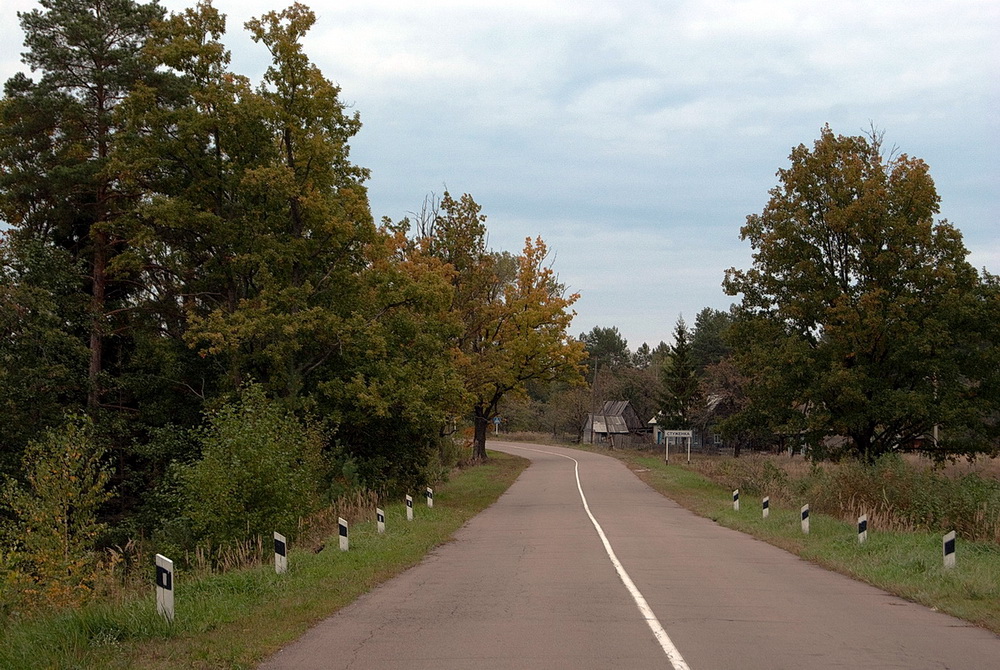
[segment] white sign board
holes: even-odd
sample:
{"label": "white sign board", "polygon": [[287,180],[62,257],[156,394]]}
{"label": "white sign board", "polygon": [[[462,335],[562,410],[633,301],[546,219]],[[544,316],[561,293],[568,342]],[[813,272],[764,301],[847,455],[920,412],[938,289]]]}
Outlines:
{"label": "white sign board", "polygon": [[693,430],[664,430],[663,435],[667,438],[686,438],[691,439],[693,434]]}

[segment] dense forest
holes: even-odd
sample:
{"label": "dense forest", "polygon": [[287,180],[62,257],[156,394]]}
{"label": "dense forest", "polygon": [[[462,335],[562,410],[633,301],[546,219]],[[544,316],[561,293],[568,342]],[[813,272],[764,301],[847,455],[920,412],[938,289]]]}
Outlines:
{"label": "dense forest", "polygon": [[0,513],[5,550],[0,556],[7,583],[41,601],[71,600],[84,590],[100,548],[143,538],[158,550],[232,541],[286,527],[351,490],[396,494],[436,480],[459,458],[484,459],[486,427],[504,396],[531,381],[578,380],[584,347],[566,334],[574,301],[555,277],[544,241],[530,238],[516,253],[487,249],[486,217],[470,195],[429,197],[414,220],[373,220],[365,187],[368,171],[350,161],[350,141],[361,128],[360,116],[345,109],[339,90],[303,53],[302,40],[316,17],[299,3],[248,22],[244,28],[273,61],[257,86],[229,68],[224,19],[208,1],[169,17],[160,5],[122,0],[50,0],[19,16],[25,36],[24,62],[35,75],[17,74],[6,83],[0,110],[0,219],[8,224],[0,240],[0,475],[6,483]]}

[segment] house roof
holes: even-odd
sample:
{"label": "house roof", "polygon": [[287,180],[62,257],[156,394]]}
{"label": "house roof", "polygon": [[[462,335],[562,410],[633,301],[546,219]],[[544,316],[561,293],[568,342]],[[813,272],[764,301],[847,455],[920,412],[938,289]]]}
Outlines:
{"label": "house roof", "polygon": [[630,432],[624,418],[620,416],[608,415],[599,415],[594,416],[593,430],[598,433],[621,434],[627,434]]}
{"label": "house roof", "polygon": [[615,416],[619,417],[623,416],[626,410],[629,406],[629,401],[625,400],[626,401],[605,401],[602,408],[601,414],[609,416]]}

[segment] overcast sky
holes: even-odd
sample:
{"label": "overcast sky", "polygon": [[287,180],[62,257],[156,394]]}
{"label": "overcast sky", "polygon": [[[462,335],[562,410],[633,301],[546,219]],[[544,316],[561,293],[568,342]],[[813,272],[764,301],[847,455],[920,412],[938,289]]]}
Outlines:
{"label": "overcast sky", "polygon": [[[373,215],[396,219],[419,209],[426,194],[469,193],[484,207],[493,248],[519,252],[525,236],[540,236],[550,245],[555,270],[572,291],[581,293],[572,334],[616,325],[633,348],[667,339],[681,313],[690,325],[702,307],[727,308],[732,301],[720,288],[725,268],[750,265],[750,249],[738,236],[747,214],[760,212],[793,146],[813,143],[825,122],[838,134],[861,134],[874,125],[885,131],[886,144],[928,162],[942,200],[941,213],[963,232],[974,265],[1000,273],[1000,242],[996,233],[1000,206],[1000,3],[995,0],[719,1],[372,0],[311,2],[319,21],[305,41],[309,55],[342,90],[342,99],[360,112],[364,127],[351,144],[354,161],[372,170],[369,186]],[[258,81],[269,60],[265,49],[247,39],[241,25],[249,18],[287,5],[263,0],[215,0],[214,5],[229,16],[227,44],[233,51],[233,69]],[[0,79],[18,70],[23,37],[14,14],[38,6],[30,0],[1,0],[0,11]],[[175,12],[194,3],[168,0],[160,3]]]}

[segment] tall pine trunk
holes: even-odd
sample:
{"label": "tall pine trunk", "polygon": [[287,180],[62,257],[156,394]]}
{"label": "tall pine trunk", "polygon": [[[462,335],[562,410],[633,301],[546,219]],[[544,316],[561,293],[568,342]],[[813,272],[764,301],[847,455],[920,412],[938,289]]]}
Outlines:
{"label": "tall pine trunk", "polygon": [[107,280],[107,233],[101,232],[93,233],[94,251],[91,304],[91,321],[90,332],[87,407],[92,411],[99,407],[100,399],[100,376],[103,365],[103,324],[105,312]]}

